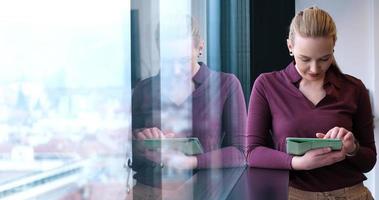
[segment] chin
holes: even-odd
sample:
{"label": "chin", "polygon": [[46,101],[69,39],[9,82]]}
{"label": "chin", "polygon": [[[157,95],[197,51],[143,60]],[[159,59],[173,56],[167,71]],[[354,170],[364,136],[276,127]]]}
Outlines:
{"label": "chin", "polygon": [[309,76],[306,78],[310,81],[318,81],[322,79],[322,77],[321,76],[315,77]]}

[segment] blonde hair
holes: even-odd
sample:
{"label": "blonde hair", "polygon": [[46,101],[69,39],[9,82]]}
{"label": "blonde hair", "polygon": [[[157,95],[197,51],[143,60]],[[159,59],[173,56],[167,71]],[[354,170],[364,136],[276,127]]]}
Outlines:
{"label": "blonde hair", "polygon": [[[335,23],[331,16],[325,11],[314,6],[305,9],[297,13],[292,20],[290,25],[288,38],[293,45],[295,40],[296,34],[298,34],[303,37],[308,37],[312,38],[321,37],[331,37],[333,40],[333,44],[335,44],[337,37],[337,31]],[[333,55],[333,60],[332,65],[334,65],[337,71],[341,72]]]}
{"label": "blonde hair", "polygon": [[[164,28],[166,30],[170,30],[170,33],[168,33],[172,39],[179,38],[185,38],[189,36],[191,37],[193,44],[195,48],[198,48],[202,39],[198,23],[195,18],[188,15],[184,15],[186,16],[178,16],[174,18],[173,22],[167,23]],[[160,31],[161,25],[162,24],[158,23],[155,32],[155,38],[158,49],[160,48]],[[178,27],[182,27],[183,22],[185,24],[185,28],[181,30],[177,30]]]}
{"label": "blonde hair", "polygon": [[336,26],[331,16],[325,11],[316,7],[311,7],[303,10],[296,14],[292,20],[290,26],[289,35],[289,39],[294,43],[294,38],[297,33],[303,37],[332,37],[335,43],[337,39],[337,35]]}
{"label": "blonde hair", "polygon": [[190,17],[189,20],[187,17],[187,21],[188,20],[190,21],[191,27],[191,34],[193,42],[195,47],[198,48],[202,39],[198,23],[195,19],[196,18]]}

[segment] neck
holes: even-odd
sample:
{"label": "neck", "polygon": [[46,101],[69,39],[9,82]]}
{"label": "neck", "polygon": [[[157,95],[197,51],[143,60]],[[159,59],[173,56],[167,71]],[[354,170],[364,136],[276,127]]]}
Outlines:
{"label": "neck", "polygon": [[307,87],[318,88],[322,88],[323,86],[324,81],[323,79],[315,81],[310,81],[303,79],[300,81],[300,85]]}
{"label": "neck", "polygon": [[200,64],[199,66],[198,62],[196,62],[192,64],[192,70],[191,68],[192,77],[194,77],[199,70],[200,68]]}

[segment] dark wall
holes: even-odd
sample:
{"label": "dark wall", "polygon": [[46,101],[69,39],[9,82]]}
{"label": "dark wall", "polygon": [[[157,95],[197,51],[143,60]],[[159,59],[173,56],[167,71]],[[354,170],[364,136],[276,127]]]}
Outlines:
{"label": "dark wall", "polygon": [[289,55],[286,43],[286,40],[288,36],[289,25],[295,13],[295,0],[252,0],[250,4],[250,16],[251,52],[251,88],[254,81],[261,73],[266,72],[283,69],[292,59]]}

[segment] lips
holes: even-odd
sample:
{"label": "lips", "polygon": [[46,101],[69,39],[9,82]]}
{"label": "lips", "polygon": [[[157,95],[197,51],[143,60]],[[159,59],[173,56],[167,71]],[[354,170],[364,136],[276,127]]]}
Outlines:
{"label": "lips", "polygon": [[309,74],[311,73],[307,74],[312,77],[318,77],[320,75],[318,74]]}

